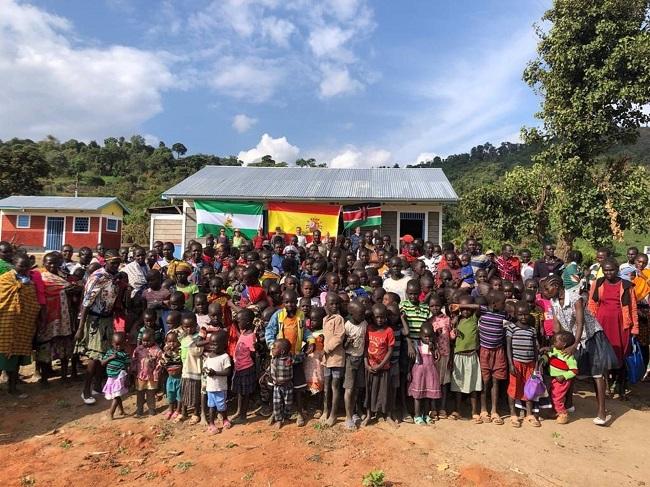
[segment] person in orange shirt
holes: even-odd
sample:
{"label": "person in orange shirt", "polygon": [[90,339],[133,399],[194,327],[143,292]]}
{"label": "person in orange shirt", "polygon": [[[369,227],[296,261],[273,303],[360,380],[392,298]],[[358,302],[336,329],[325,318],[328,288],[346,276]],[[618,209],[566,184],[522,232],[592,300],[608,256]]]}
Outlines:
{"label": "person in orange shirt", "polygon": [[[639,343],[643,346],[650,346],[650,269],[648,269],[648,255],[641,253],[635,258],[635,271],[632,275],[632,280],[637,301],[637,305],[639,324],[639,336],[638,334]],[[650,362],[649,364],[642,381],[650,380]]]}

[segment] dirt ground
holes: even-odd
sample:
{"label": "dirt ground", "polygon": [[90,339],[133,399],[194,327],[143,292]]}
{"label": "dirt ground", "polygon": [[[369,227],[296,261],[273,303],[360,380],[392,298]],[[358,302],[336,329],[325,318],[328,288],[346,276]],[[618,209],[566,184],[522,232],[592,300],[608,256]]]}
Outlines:
{"label": "dirt ground", "polygon": [[[449,485],[472,486],[602,486],[643,486],[650,482],[650,450],[647,446],[650,429],[650,383],[634,386],[628,402],[609,400],[608,407],[615,419],[609,428],[596,427],[590,422],[595,412],[595,402],[588,383],[578,383],[577,412],[569,425],[558,425],[552,420],[545,420],[539,429],[525,424],[519,429],[491,424],[476,425],[469,421],[442,420],[431,426],[402,424],[396,429],[383,422],[355,432],[346,432],[340,423],[332,428],[324,428],[315,420],[310,420],[305,428],[288,425],[277,431],[259,417],[216,436],[207,436],[204,426],[174,425],[166,421],[163,414],[147,419],[124,418],[111,421],[105,418],[109,403],[101,397],[93,407],[81,403],[79,382],[66,385],[53,381],[51,387],[45,390],[31,381],[21,387],[27,397],[17,398],[0,390],[0,446],[0,478],[5,486],[68,486],[73,484],[97,487],[113,485],[139,485],[182,486],[207,482],[219,486],[360,486],[364,475],[373,470],[383,470],[387,486]],[[127,413],[135,411],[133,394],[125,402]],[[159,403],[159,412],[166,406]]]}

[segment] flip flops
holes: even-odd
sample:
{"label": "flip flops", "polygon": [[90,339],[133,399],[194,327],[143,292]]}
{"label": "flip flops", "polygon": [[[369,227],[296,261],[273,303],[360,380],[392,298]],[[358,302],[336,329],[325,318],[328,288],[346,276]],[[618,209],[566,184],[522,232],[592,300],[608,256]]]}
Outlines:
{"label": "flip flops", "polygon": [[487,411],[482,411],[480,414],[480,418],[482,421],[482,423],[489,423],[493,420],[492,419]]}
{"label": "flip flops", "polygon": [[512,427],[516,428],[520,428],[521,426],[518,416],[510,416],[510,423]]}
{"label": "flip flops", "polygon": [[525,421],[529,424],[534,427],[541,427],[541,424],[539,420],[533,416],[527,416],[525,419]]}
{"label": "flip flops", "polygon": [[496,413],[493,413],[490,417],[493,424],[499,425],[503,425],[504,423],[503,419]]}
{"label": "flip flops", "polygon": [[462,419],[462,417],[459,413],[454,411],[449,415],[449,419],[456,421]]}
{"label": "flip flops", "polygon": [[189,425],[195,425],[199,423],[200,423],[201,419],[199,416],[193,415],[188,422]]}
{"label": "flip flops", "polygon": [[474,424],[483,424],[484,422],[482,416],[477,414],[472,415],[472,417]]}

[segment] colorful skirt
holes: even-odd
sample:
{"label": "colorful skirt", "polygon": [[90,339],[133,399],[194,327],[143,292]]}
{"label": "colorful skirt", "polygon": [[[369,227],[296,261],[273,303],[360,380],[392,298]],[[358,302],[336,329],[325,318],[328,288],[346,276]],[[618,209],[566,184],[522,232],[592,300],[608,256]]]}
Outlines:
{"label": "colorful skirt", "polygon": [[317,394],[323,390],[324,385],[323,368],[321,364],[322,352],[315,352],[306,356],[303,363],[305,376],[308,390],[313,394]]}
{"label": "colorful skirt", "polygon": [[232,380],[232,391],[234,394],[249,395],[254,393],[257,385],[257,377],[255,364],[252,366],[242,370],[235,370]]}
{"label": "colorful skirt", "polygon": [[85,355],[90,359],[99,361],[110,347],[113,333],[113,318],[110,316],[106,317],[102,316],[89,315],[86,320],[84,335],[83,339],[75,345],[75,353],[79,353]]}
{"label": "colorful skirt", "polygon": [[107,381],[102,391],[104,394],[106,400],[111,400],[115,398],[125,396],[128,392],[128,387],[126,386],[127,374],[125,370],[121,370],[117,377],[108,377]]}
{"label": "colorful skirt", "polygon": [[432,356],[423,354],[422,358],[424,362],[420,364],[414,364],[411,370],[411,381],[408,387],[408,396],[416,399],[439,399],[441,396],[441,390],[439,376]]}

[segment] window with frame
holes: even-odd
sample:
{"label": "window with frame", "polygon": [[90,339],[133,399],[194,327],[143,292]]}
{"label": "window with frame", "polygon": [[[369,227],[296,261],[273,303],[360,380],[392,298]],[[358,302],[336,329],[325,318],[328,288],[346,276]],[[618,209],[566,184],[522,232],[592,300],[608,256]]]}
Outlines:
{"label": "window with frame", "polygon": [[113,218],[107,218],[106,221],[106,230],[109,232],[117,232],[118,230],[118,220]]}
{"label": "window with frame", "polygon": [[16,224],[16,228],[30,228],[31,224],[31,217],[30,215],[26,215],[22,214],[24,215],[18,215],[17,217]]}
{"label": "window with frame", "polygon": [[76,233],[89,233],[90,229],[90,217],[74,217],[73,232]]}

